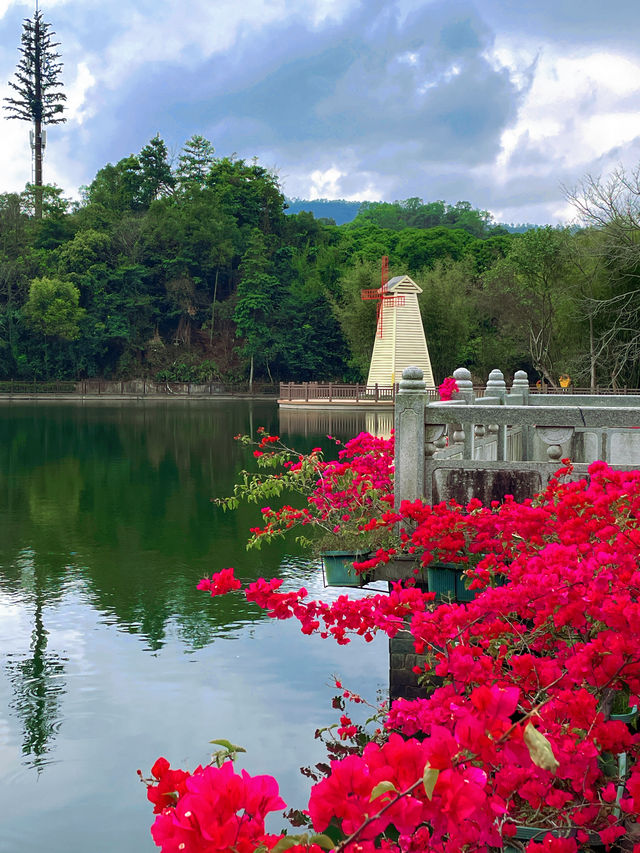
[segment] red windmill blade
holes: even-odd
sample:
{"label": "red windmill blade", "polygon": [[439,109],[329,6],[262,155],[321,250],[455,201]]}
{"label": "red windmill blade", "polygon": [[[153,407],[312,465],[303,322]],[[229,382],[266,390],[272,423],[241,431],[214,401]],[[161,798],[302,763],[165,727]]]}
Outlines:
{"label": "red windmill blade", "polygon": [[361,290],[361,298],[366,301],[371,300],[377,300],[377,337],[383,338],[383,307],[385,303],[388,306],[397,306],[405,304],[405,295],[395,295],[389,292],[387,287],[388,281],[388,256],[382,256],[381,281],[381,287],[378,289],[365,289]]}

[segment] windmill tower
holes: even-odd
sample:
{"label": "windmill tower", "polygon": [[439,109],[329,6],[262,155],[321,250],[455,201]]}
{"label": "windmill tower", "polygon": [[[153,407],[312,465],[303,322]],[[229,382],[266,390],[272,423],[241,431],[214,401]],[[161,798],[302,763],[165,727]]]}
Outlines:
{"label": "windmill tower", "polygon": [[408,276],[396,276],[388,281],[388,257],[383,257],[381,287],[377,289],[363,290],[361,294],[363,300],[377,300],[377,327],[367,385],[391,386],[400,379],[403,369],[409,366],[416,366],[422,368],[427,388],[435,388],[429,354],[421,318],[417,297],[423,290]]}

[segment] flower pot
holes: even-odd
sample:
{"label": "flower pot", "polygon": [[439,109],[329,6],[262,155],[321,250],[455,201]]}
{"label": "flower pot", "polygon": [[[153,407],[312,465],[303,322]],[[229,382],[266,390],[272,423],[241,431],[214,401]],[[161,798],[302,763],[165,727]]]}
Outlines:
{"label": "flower pot", "polygon": [[362,587],[367,581],[366,573],[357,574],[353,567],[353,562],[362,562],[370,557],[368,552],[357,552],[342,550],[334,550],[321,552],[325,586],[352,587]]}
{"label": "flower pot", "polygon": [[463,575],[461,570],[459,574],[456,575],[456,600],[460,602],[469,602],[475,599],[476,595],[483,590],[465,588],[465,576]]}
{"label": "flower pot", "polygon": [[624,713],[610,714],[610,720],[615,720],[624,722],[630,724],[634,722],[638,714],[638,706],[634,705],[628,712]]}
{"label": "flower pot", "polygon": [[[429,592],[435,592],[437,600],[465,603],[472,601],[485,590],[481,589],[466,589],[466,579],[464,572],[468,566],[465,564],[436,562],[427,567],[428,583]],[[508,579],[505,575],[497,575],[494,582],[496,586],[506,585]]]}
{"label": "flower pot", "polygon": [[461,572],[460,567],[455,564],[439,563],[435,563],[427,567],[428,585],[428,591],[436,593],[436,600],[451,601],[457,600],[457,580]]}
{"label": "flower pot", "polygon": [[[536,826],[518,825],[516,831],[515,839],[520,841],[524,844],[531,839],[541,843],[543,839],[549,833],[556,837],[560,837],[564,838],[576,836],[576,827],[568,827],[565,829],[553,829]],[[504,853],[520,853],[521,847],[515,847],[511,845],[506,841],[503,847]]]}
{"label": "flower pot", "polygon": [[[517,826],[515,838],[523,843],[533,839],[541,843],[545,835],[549,833],[558,838],[575,837],[579,827],[569,826],[555,829],[521,824]],[[612,770],[621,780],[617,787],[616,805],[612,813],[617,817],[621,817],[619,803],[624,791],[625,781],[628,774],[628,762],[627,753],[620,753],[617,757],[611,756],[612,762]],[[605,845],[601,843],[599,832],[583,828],[580,829],[587,832],[588,838],[584,843],[578,845],[580,850],[583,846],[593,853],[606,850]],[[520,853],[521,848],[512,846],[507,839],[504,844],[503,849],[504,853]]]}

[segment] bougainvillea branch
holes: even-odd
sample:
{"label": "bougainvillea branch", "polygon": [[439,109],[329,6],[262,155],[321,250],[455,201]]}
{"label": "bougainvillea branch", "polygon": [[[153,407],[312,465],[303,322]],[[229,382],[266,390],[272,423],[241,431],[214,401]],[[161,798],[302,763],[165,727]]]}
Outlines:
{"label": "bougainvillea branch", "polygon": [[[391,446],[374,445],[361,435],[334,467],[322,461],[308,493],[311,520],[336,503],[369,508],[359,522],[365,532],[381,529],[396,537],[393,546],[379,548],[367,567],[386,561],[398,551],[413,556],[416,569],[457,563],[477,597],[466,604],[441,602],[411,581],[393,584],[390,591],[352,599],[344,595],[330,603],[311,600],[305,589],[282,591],[280,579],[260,579],[243,589],[232,569],[223,569],[198,585],[213,596],[243,594],[274,619],[297,619],[304,634],[318,633],[343,645],[358,635],[369,641],[379,631],[391,637],[408,625],[432,686],[421,699],[394,701],[385,712],[382,730],[368,743],[343,708],[337,735],[352,746],[334,757],[312,789],[306,813],[317,836],[264,835],[263,815],[279,801],[274,779],[237,776],[229,764],[224,778],[237,794],[231,814],[216,797],[220,778],[203,767],[190,774],[156,763],[149,795],[157,814],[153,837],[164,852],[319,850],[334,845],[348,853],[382,850],[402,853],[500,850],[522,823],[539,827],[539,835],[525,844],[527,852],[574,853],[580,845],[610,845],[624,837],[640,816],[640,741],[635,729],[612,717],[611,710],[629,711],[640,695],[640,472],[616,472],[600,462],[591,465],[588,479],[573,481],[568,460],[542,494],[520,504],[509,498],[487,507],[474,499],[464,507],[452,502],[429,506],[420,501],[404,502],[396,513],[383,497],[391,493]],[[289,467],[300,471],[319,460],[299,459]],[[365,482],[380,493],[367,504]],[[350,482],[343,495],[337,487]]]}

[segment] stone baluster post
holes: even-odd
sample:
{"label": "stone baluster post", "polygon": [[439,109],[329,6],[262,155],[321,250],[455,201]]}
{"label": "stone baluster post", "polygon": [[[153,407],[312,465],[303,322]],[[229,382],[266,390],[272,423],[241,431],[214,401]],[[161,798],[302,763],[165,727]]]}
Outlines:
{"label": "stone baluster post", "polygon": [[511,390],[514,393],[521,394],[523,398],[523,405],[529,405],[529,401],[530,389],[528,377],[526,371],[520,370],[515,372]]}
{"label": "stone baluster post", "polygon": [[[506,384],[502,370],[495,369],[490,372],[484,396],[494,398],[500,404],[504,405],[506,397]],[[498,461],[505,461],[506,457],[507,439],[506,441],[507,429],[507,425],[499,426],[496,424],[488,424],[488,431],[497,435],[497,453],[496,457]]]}
{"label": "stone baluster post", "polygon": [[419,367],[411,366],[404,369],[395,402],[395,460],[394,491],[396,508],[404,499],[413,500],[424,495],[425,443],[425,408],[427,397],[423,372]]}
{"label": "stone baluster post", "polygon": [[[530,388],[527,372],[520,370],[515,372],[511,389],[512,393],[522,395],[523,405],[530,406]],[[522,461],[533,460],[533,438],[534,432],[531,426],[522,424],[521,428],[522,438]]]}
{"label": "stone baluster post", "polygon": [[[475,401],[475,397],[471,375],[468,369],[464,368],[458,368],[454,371],[453,376],[458,386],[458,391],[453,395],[453,399],[462,400],[467,404],[472,406]],[[454,431],[452,437],[453,442],[462,441],[464,445],[463,458],[473,460],[475,451],[475,432],[472,424],[462,421]]]}
{"label": "stone baluster post", "polygon": [[547,455],[550,462],[560,462],[562,455],[562,445],[570,441],[573,436],[575,431],[574,427],[558,426],[539,426],[535,429],[542,440],[547,446]]}
{"label": "stone baluster post", "polygon": [[454,371],[453,376],[456,381],[459,390],[454,395],[454,399],[464,399],[466,403],[472,405],[475,401],[475,397],[471,375],[468,369],[464,368],[459,368]]}

